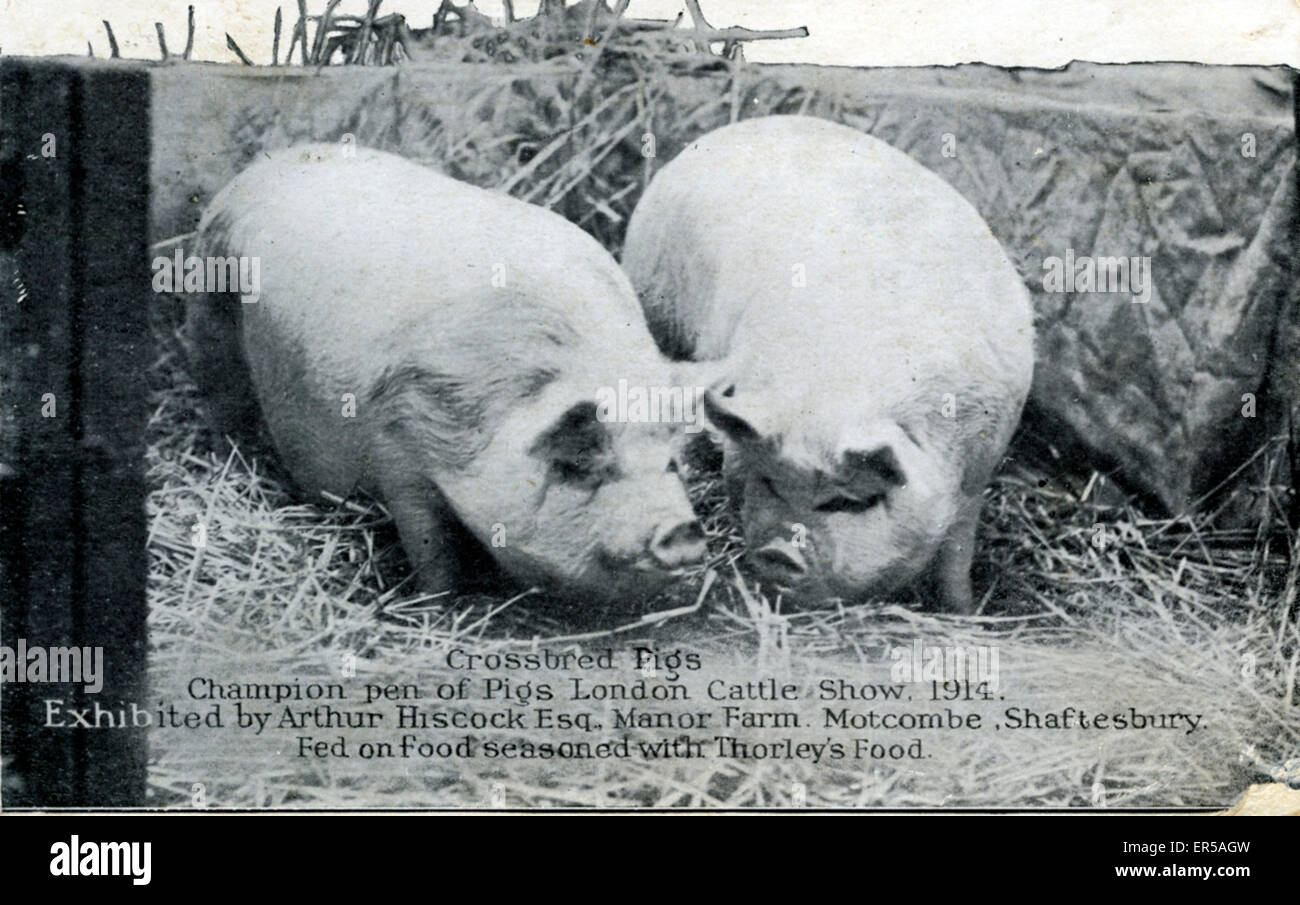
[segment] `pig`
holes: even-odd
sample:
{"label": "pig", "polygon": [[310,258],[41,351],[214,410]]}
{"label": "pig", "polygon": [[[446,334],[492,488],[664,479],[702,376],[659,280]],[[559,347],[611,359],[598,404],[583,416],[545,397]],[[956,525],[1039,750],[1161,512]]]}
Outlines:
{"label": "pig", "polygon": [[612,422],[598,410],[598,392],[622,379],[646,386],[673,385],[673,366],[655,347],[630,284],[612,256],[589,235],[552,212],[450,178],[399,156],[363,148],[316,144],[277,151],[257,160],[212,198],[198,229],[199,255],[206,260],[244,256],[259,262],[260,283],[252,298],[214,290],[190,297],[187,316],[192,365],[217,436],[246,434],[249,420],[260,416],[288,473],[308,498],[360,490],[386,503],[420,587],[432,591],[460,586],[486,551],[506,575],[583,600],[609,601],[650,595],[704,556],[705,539],[675,468],[673,423]]}
{"label": "pig", "polygon": [[1033,326],[1029,292],[979,213],[941,177],[879,140],[837,123],[804,116],[772,116],[746,120],[709,132],[656,173],[630,220],[622,258],[659,347],[671,358],[715,363],[723,377],[703,395],[704,410],[723,447],[723,468],[738,499],[748,555],[760,580],[796,598],[825,601],[917,590],[932,607],[961,612],[971,609],[970,566],[983,493],[1016,428],[1033,375]]}

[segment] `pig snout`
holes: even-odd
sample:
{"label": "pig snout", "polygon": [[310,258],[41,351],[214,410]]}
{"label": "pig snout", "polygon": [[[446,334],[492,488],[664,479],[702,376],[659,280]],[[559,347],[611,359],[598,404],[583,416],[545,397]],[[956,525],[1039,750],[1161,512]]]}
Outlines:
{"label": "pig snout", "polygon": [[783,538],[775,538],[751,554],[751,558],[759,572],[774,581],[791,584],[803,581],[809,573],[809,566],[803,552],[790,540]]}
{"label": "pig snout", "polygon": [[706,545],[704,532],[698,521],[693,518],[683,520],[669,519],[661,522],[656,527],[648,544],[648,553],[660,567],[667,569],[676,569],[703,561],[706,551]]}

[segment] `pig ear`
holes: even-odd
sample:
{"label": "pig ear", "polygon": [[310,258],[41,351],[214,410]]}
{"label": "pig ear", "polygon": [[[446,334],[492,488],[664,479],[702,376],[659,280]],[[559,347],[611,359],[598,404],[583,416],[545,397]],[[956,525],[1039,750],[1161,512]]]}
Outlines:
{"label": "pig ear", "polygon": [[906,463],[915,463],[919,448],[895,421],[880,421],[853,433],[842,440],[838,452],[841,473],[852,483],[873,491],[905,486],[915,477]]}
{"label": "pig ear", "polygon": [[704,411],[711,424],[735,442],[745,444],[755,443],[770,438],[772,429],[769,416],[753,394],[738,394],[734,385],[722,383],[705,392],[703,399]]}
{"label": "pig ear", "polygon": [[595,475],[611,458],[612,438],[606,425],[599,420],[597,404],[592,401],[582,401],[571,406],[537,436],[529,447],[529,454],[552,464],[562,477],[576,478]]}

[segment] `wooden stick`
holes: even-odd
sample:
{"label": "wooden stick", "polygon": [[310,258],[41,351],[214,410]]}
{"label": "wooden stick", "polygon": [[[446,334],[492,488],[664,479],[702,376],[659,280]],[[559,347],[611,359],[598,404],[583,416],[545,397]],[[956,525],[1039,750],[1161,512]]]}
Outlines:
{"label": "wooden stick", "polygon": [[[273,55],[272,66],[278,65],[278,51],[281,37],[282,19],[282,11],[280,7],[277,7],[274,21],[273,46]],[[290,48],[290,53],[292,52],[292,48]]]}
{"label": "wooden stick", "polygon": [[808,37],[809,33],[807,27],[801,26],[795,28],[771,30],[754,30],[741,27],[711,28],[699,32],[706,41],[746,41]]}
{"label": "wooden stick", "polygon": [[110,45],[110,58],[119,58],[119,48],[112,28],[108,20],[102,20],[107,33],[108,40]]}
{"label": "wooden stick", "polygon": [[382,30],[378,48],[376,52],[376,64],[381,65],[389,65],[395,62],[393,58],[397,34],[397,22],[389,22]]}
{"label": "wooden stick", "polygon": [[694,31],[698,40],[702,40],[706,44],[717,41],[732,42],[808,37],[809,30],[803,26],[789,29],[759,30],[737,27],[717,28],[707,22],[699,5],[699,0],[685,0],[685,4],[694,22]]}
{"label": "wooden stick", "polygon": [[418,62],[424,56],[423,52],[416,47],[416,39],[411,29],[403,17],[397,22],[398,35],[397,44],[405,56],[414,62]]}
{"label": "wooden stick", "polygon": [[169,55],[165,39],[164,28],[161,22],[155,22],[155,28],[157,33],[161,54],[162,60],[166,61],[169,57]]}
{"label": "wooden stick", "polygon": [[300,13],[300,20],[302,47],[302,57],[304,67],[309,64],[308,56],[307,35],[308,19],[306,5],[306,0],[298,0],[298,5]]}
{"label": "wooden stick", "polygon": [[286,65],[291,65],[293,52],[296,47],[302,33],[301,22],[296,22],[291,35],[291,41],[286,56]]}
{"label": "wooden stick", "polygon": [[227,47],[235,53],[244,64],[250,66],[254,65],[242,51],[230,35],[226,32],[226,37]]}
{"label": "wooden stick", "polygon": [[685,0],[685,5],[687,10],[691,16],[694,24],[697,29],[710,29],[711,27],[704,16],[698,0]]}
{"label": "wooden stick", "polygon": [[347,62],[354,64],[364,63],[364,56],[369,40],[369,34],[374,22],[375,16],[382,0],[370,0],[367,12],[359,27],[356,37],[356,42],[350,58]]}
{"label": "wooden stick", "polygon": [[513,5],[513,0],[502,0],[505,23],[509,24],[516,21],[515,13]]}
{"label": "wooden stick", "polygon": [[709,42],[726,41],[741,42],[755,40],[784,39],[806,37],[810,34],[806,27],[770,30],[756,30],[740,27],[715,28],[711,26],[705,29],[685,29],[679,28],[681,14],[676,22],[650,19],[622,19],[621,26],[623,30],[636,32],[659,31],[681,31],[683,37],[692,38],[697,36]]}
{"label": "wooden stick", "polygon": [[695,44],[698,51],[706,53],[712,53],[708,41],[702,38],[701,32],[712,29],[704,16],[697,0],[685,0],[685,5],[694,22]]}
{"label": "wooden stick", "polygon": [[94,57],[93,47],[89,41],[87,41],[88,56],[92,58]]}
{"label": "wooden stick", "polygon": [[188,8],[187,39],[183,54],[183,59],[190,60],[195,36],[195,7],[191,4]]}
{"label": "wooden stick", "polygon": [[315,36],[312,51],[312,62],[318,65],[324,65],[324,61],[320,59],[330,24],[331,15],[341,0],[330,0],[322,17]]}
{"label": "wooden stick", "polygon": [[[349,57],[346,47],[346,43],[351,33],[333,35],[327,38],[323,52],[323,58],[327,60],[333,57],[335,51],[341,47],[345,48],[344,59],[344,64],[347,64]],[[321,62],[321,66],[326,65]]]}
{"label": "wooden stick", "polygon": [[[345,14],[337,14],[330,17],[331,28],[336,29],[342,27],[345,23],[355,25],[361,24],[364,20],[364,16],[360,16]],[[313,21],[319,22],[323,19],[323,15],[312,15],[308,17]]]}
{"label": "wooden stick", "polygon": [[615,33],[625,21],[623,17],[630,3],[630,0],[617,0],[616,5],[613,12],[612,19],[601,40],[608,41]]}

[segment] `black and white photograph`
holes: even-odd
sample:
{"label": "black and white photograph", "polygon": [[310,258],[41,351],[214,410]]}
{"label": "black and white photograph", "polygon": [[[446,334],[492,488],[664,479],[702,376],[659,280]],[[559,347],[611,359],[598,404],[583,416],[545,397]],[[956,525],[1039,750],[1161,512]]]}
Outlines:
{"label": "black and white photograph", "polygon": [[[0,809],[197,811],[1258,813],[1300,815],[1300,143],[1300,7],[1290,0],[1137,5],[1112,2],[969,4],[714,0],[227,0],[13,3],[0,31]],[[1200,27],[1164,35],[1154,10],[1176,6]],[[1234,870],[1229,850],[1204,850],[1205,870]]]}

